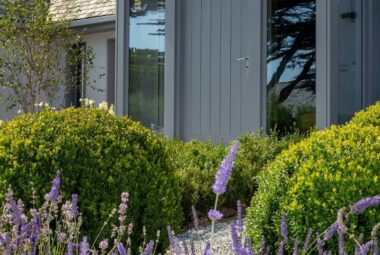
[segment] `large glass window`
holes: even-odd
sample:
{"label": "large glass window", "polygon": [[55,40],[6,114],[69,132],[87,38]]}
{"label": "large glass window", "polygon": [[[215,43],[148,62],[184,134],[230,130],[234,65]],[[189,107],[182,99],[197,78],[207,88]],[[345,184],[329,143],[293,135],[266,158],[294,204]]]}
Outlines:
{"label": "large glass window", "polygon": [[268,128],[272,129],[276,128],[280,132],[286,132],[291,130],[295,127],[302,131],[305,131],[315,126],[315,80],[316,72],[315,68],[316,52],[316,0],[268,0],[267,37],[267,114]]}
{"label": "large glass window", "polygon": [[164,67],[165,33],[165,4],[164,0],[131,0],[130,4],[129,51],[129,92],[128,105],[129,115],[135,120],[139,121],[148,128],[153,127],[158,128],[163,126],[164,116]]}

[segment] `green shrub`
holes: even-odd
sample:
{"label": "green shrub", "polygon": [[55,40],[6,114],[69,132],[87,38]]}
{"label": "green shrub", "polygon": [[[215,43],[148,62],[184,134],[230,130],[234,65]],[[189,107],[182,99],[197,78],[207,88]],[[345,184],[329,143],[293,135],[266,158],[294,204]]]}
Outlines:
{"label": "green shrub", "polygon": [[[302,239],[306,234],[309,228],[321,233],[335,221],[337,210],[355,202],[364,197],[380,194],[379,176],[380,172],[380,129],[372,126],[360,127],[353,124],[340,127],[333,127],[327,130],[315,132],[308,138],[280,154],[259,176],[259,188],[252,200],[246,220],[247,232],[253,240],[255,245],[259,247],[262,236],[266,236],[270,240],[279,240],[279,226],[282,213],[287,212],[290,234]],[[380,220],[379,210],[372,210],[362,215],[357,219],[352,219],[350,228],[358,232],[371,233],[371,227]]]}
{"label": "green shrub", "polygon": [[[128,217],[127,222],[133,222],[135,233],[134,240],[136,245],[140,244],[143,225],[147,227],[147,239],[155,240],[156,230],[166,231],[166,226],[170,224],[175,228],[179,227],[182,218],[178,183],[174,175],[173,168],[168,158],[162,138],[157,137],[139,124],[125,117],[116,117],[103,110],[93,110],[86,108],[76,109],[71,108],[55,112],[46,111],[33,115],[22,115],[9,122],[3,123],[0,127],[0,190],[5,191],[10,184],[15,192],[15,197],[23,198],[25,202],[31,194],[32,188],[32,182],[38,196],[48,192],[53,177],[58,169],[62,172],[62,195],[79,194],[79,206],[83,215],[85,233],[94,241],[94,236],[99,230],[113,208],[117,208],[120,193],[127,190],[130,194]],[[167,245],[166,235],[161,235],[164,241]],[[42,203],[39,199],[37,206]],[[1,194],[2,200],[5,194]]]}
{"label": "green shrub", "polygon": [[[214,145],[209,141],[205,142],[197,141],[184,142],[169,140],[169,148],[171,157],[174,164],[177,169],[176,173],[180,181],[183,208],[189,219],[191,218],[191,206],[194,205],[200,212],[206,212],[214,202],[215,196],[211,189],[214,179],[215,174],[220,164],[221,160],[225,157],[227,150],[223,144],[218,144]],[[277,132],[267,136],[249,133],[239,137],[240,145],[235,162],[235,166],[228,186],[228,191],[224,195],[220,197],[220,207],[227,209],[235,208],[237,200],[241,200],[243,205],[247,206],[256,190],[256,176],[268,162],[274,159],[276,155],[291,144],[299,141],[303,136],[297,133],[280,138],[277,137]]]}
{"label": "green shrub", "polygon": [[198,211],[206,212],[213,203],[215,199],[215,194],[211,191],[211,186],[214,180],[214,177],[220,163],[226,155],[226,147],[222,144],[213,145],[210,141],[203,142],[195,140],[186,143],[181,141],[172,140],[168,140],[168,148],[171,159],[176,169],[176,174],[180,183],[180,188],[182,195],[182,200],[183,210],[189,220],[191,217],[191,206],[194,205]]}
{"label": "green shrub", "polygon": [[356,113],[353,118],[350,122],[352,124],[363,126],[369,125],[376,126],[380,127],[380,102],[377,102],[377,103],[373,105],[362,111]]}

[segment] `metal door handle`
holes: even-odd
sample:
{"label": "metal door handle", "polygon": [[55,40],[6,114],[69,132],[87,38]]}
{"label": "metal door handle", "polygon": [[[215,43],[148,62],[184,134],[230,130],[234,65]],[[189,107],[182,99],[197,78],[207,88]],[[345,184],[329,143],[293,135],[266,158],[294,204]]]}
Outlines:
{"label": "metal door handle", "polygon": [[246,72],[249,73],[249,66],[250,64],[249,59],[249,55],[245,56],[247,57],[242,57],[235,60],[239,62],[244,61],[246,61],[246,66],[245,64]]}

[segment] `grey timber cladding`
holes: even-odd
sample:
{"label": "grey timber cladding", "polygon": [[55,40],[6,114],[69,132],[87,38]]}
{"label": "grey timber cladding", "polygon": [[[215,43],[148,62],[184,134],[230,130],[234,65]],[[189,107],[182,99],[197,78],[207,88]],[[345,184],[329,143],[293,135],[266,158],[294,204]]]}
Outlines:
{"label": "grey timber cladding", "polygon": [[51,2],[50,13],[53,14],[56,19],[72,19],[76,20],[80,19],[84,19],[103,16],[114,15],[116,12],[116,0],[52,0]]}
{"label": "grey timber cladding", "polygon": [[[260,31],[258,15],[260,12],[255,3],[260,1],[240,0],[182,0],[181,5],[181,24],[178,31],[181,35],[180,46],[180,79],[178,83],[181,87],[180,114],[180,135],[183,139],[188,140],[196,138],[201,139],[206,139],[210,138],[214,141],[228,141],[247,131],[257,131],[260,127],[261,93],[259,60],[260,62],[260,37],[255,35]],[[247,73],[244,60],[240,62],[236,60],[246,56],[250,56],[250,69]]]}

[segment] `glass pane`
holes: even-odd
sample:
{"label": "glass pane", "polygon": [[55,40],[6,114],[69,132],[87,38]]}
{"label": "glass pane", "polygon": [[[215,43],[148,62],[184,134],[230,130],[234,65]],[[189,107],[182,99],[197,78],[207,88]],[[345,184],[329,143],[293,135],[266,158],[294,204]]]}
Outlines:
{"label": "glass pane", "polygon": [[268,128],[272,129],[276,128],[280,133],[290,131],[295,127],[302,131],[305,131],[315,126],[315,90],[316,28],[316,4],[315,0],[268,0],[267,41],[267,90]]}
{"label": "glass pane", "polygon": [[130,0],[130,7],[129,66],[129,94],[128,103],[129,115],[135,120],[139,121],[145,126],[149,128],[153,127],[157,128],[163,126],[164,104],[164,61],[165,39],[165,2],[162,0]]}
{"label": "glass pane", "polygon": [[337,93],[338,109],[338,123],[342,124],[349,120],[353,117],[354,113],[362,109],[363,104],[362,87],[362,24],[361,1],[353,0],[338,0],[338,13],[337,17],[338,31],[337,35],[338,37],[338,89]]}

